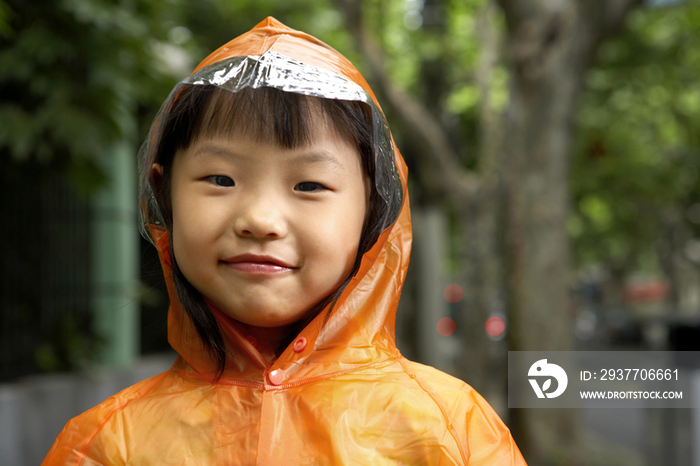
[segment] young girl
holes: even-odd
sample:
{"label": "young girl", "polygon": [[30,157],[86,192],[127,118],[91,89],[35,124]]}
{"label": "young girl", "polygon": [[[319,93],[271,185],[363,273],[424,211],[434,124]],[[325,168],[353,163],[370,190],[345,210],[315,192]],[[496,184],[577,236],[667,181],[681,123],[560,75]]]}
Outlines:
{"label": "young girl", "polygon": [[142,203],[146,235],[158,248],[171,301],[168,320],[169,341],[180,355],[170,371],[130,387],[68,423],[45,458],[44,465],[381,465],[418,464],[525,465],[508,430],[490,407],[470,386],[435,369],[405,360],[395,346],[394,329],[395,312],[409,260],[411,233],[405,164],[395,148],[382,113],[367,83],[344,57],[320,41],[269,18],[208,56],[171,94],[156,118],[142,152]]}

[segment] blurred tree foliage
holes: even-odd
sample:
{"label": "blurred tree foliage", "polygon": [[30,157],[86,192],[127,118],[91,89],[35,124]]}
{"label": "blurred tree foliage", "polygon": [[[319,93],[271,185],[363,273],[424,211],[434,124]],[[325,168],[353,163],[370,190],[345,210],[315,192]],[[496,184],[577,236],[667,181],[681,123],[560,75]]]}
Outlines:
{"label": "blurred tree foliage", "polygon": [[700,184],[698,178],[700,163],[700,4],[692,2],[686,5],[657,9],[637,10],[629,16],[624,34],[604,44],[599,53],[597,65],[587,74],[587,89],[578,118],[580,129],[571,180],[573,211],[568,227],[573,238],[578,265],[601,263],[621,278],[639,269],[674,280],[673,257],[683,256],[693,259],[684,253],[688,239],[700,236]]}
{"label": "blurred tree foliage", "polygon": [[134,115],[152,115],[162,96],[174,83],[164,70],[158,45],[169,41],[169,33],[174,24],[173,14],[178,12],[176,0],[145,0],[123,1],[95,0],[44,0],[30,1],[11,0],[0,4],[0,149],[7,150],[16,161],[31,160],[49,165],[59,172],[67,174],[81,191],[92,192],[108,180],[96,162],[96,155],[104,154],[115,140],[136,138],[128,132]]}

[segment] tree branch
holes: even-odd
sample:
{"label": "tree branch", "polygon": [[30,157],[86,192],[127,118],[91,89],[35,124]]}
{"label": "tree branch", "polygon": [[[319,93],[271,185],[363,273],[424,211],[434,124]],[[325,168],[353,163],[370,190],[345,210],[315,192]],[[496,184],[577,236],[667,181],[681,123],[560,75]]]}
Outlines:
{"label": "tree branch", "polygon": [[434,166],[436,173],[425,173],[421,179],[430,190],[454,197],[461,201],[474,195],[481,185],[474,173],[463,168],[456,153],[449,142],[447,134],[429,111],[413,97],[390,81],[383,66],[385,60],[382,52],[364,28],[361,11],[361,1],[353,0],[334,0],[336,7],[343,13],[356,45],[368,68],[371,80],[387,105],[400,120],[406,131],[406,138],[417,146],[421,154],[435,162]]}

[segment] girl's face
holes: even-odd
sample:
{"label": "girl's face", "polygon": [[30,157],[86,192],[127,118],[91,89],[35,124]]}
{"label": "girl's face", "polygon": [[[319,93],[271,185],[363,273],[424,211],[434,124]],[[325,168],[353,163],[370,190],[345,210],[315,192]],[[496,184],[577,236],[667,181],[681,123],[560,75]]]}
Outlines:
{"label": "girl's face", "polygon": [[[317,129],[310,144],[294,149],[287,149],[271,143],[261,142],[246,134],[234,133],[230,138],[204,137],[197,140],[187,149],[176,153],[172,164],[171,189],[173,224],[172,239],[175,258],[184,276],[206,298],[225,314],[243,323],[260,327],[280,327],[301,320],[309,309],[337,288],[351,269],[355,260],[369,198],[369,181],[363,170],[358,150],[335,131],[320,115],[315,115],[313,128]],[[154,170],[163,172],[161,168],[154,164]]]}

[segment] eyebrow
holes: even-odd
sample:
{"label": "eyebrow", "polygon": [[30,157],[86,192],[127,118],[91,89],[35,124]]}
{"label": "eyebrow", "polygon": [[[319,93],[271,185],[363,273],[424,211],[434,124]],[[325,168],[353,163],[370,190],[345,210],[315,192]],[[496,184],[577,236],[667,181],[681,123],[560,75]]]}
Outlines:
{"label": "eyebrow", "polygon": [[344,167],[336,157],[327,151],[320,151],[301,155],[288,159],[285,164],[288,166],[296,167],[309,164],[320,163],[329,164],[344,171]]}
{"label": "eyebrow", "polygon": [[[293,167],[298,167],[311,164],[320,163],[327,164],[343,170],[346,170],[342,163],[331,153],[324,150],[316,152],[304,153],[287,159],[285,165]],[[208,143],[204,143],[192,154],[196,157],[207,156],[211,156],[229,159],[234,159],[243,160],[247,158],[226,147]]]}
{"label": "eyebrow", "polygon": [[205,143],[196,148],[198,149],[192,154],[196,157],[207,156],[212,156],[224,158],[234,158],[239,159],[243,157],[225,147],[220,146],[215,144]]}

